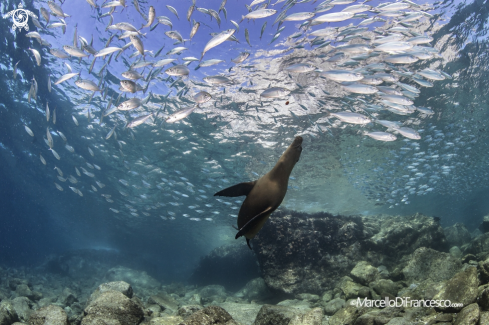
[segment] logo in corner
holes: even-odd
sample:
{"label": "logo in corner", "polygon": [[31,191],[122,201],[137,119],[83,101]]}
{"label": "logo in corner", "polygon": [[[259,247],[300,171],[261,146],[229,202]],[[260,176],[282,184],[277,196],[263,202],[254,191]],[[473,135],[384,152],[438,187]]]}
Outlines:
{"label": "logo in corner", "polygon": [[24,4],[20,3],[17,9],[11,11],[4,15],[3,14],[3,18],[12,17],[13,21],[12,29],[14,30],[19,29],[19,32],[23,28],[27,31],[29,31],[28,20],[28,15],[37,19],[37,15],[36,15],[32,12],[28,10],[23,9],[23,5]]}

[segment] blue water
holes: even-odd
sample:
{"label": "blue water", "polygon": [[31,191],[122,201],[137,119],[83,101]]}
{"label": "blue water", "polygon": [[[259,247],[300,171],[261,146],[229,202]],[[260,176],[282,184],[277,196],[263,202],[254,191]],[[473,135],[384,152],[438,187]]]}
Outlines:
{"label": "blue water", "polygon": [[[11,265],[37,265],[49,254],[78,249],[115,249],[151,268],[152,272],[168,279],[186,279],[199,259],[217,246],[234,242],[236,218],[241,198],[214,199],[213,193],[234,184],[255,179],[269,171],[296,134],[304,137],[302,155],[293,172],[283,206],[299,211],[373,215],[381,214],[406,215],[418,212],[440,217],[443,227],[462,221],[471,231],[475,229],[489,209],[488,191],[487,68],[487,18],[475,14],[487,5],[453,2],[431,3],[431,20],[426,19],[412,28],[418,33],[432,36],[434,40],[429,44],[439,50],[439,56],[405,66],[408,72],[427,68],[442,70],[453,78],[433,82],[433,87],[426,88],[410,82],[422,91],[413,103],[418,107],[429,107],[435,114],[401,116],[386,112],[366,112],[369,117],[403,122],[420,132],[421,140],[409,140],[400,135],[391,143],[377,141],[363,135],[364,131],[386,131],[373,122],[366,126],[320,122],[334,108],[357,110],[364,102],[376,103],[376,98],[345,93],[338,86],[314,73],[289,76],[281,70],[294,63],[307,62],[326,70],[330,67],[324,61],[332,47],[318,49],[303,41],[304,48],[296,48],[290,36],[298,32],[299,22],[284,22],[285,28],[275,42],[269,44],[278,28],[273,23],[284,3],[274,6],[278,13],[268,18],[239,22],[248,11],[241,0],[229,0],[226,5],[227,19],[220,12],[221,26],[196,9],[191,17],[202,24],[193,40],[178,45],[163,33],[171,29],[161,24],[153,30],[143,29],[146,60],[153,62],[168,57],[164,54],[179,45],[187,48],[182,54],[170,56],[182,65],[184,56],[199,58],[212,33],[235,27],[229,21],[237,21],[241,27],[235,34],[240,43],[226,42],[208,51],[202,60],[223,59],[224,63],[196,70],[198,62],[189,64],[190,75],[174,84],[163,71],[150,82],[147,93],[125,94],[126,98],[151,96],[147,104],[131,112],[116,112],[100,122],[100,115],[110,99],[118,98],[120,74],[139,58],[128,58],[136,49],[131,45],[118,60],[113,57],[103,74],[102,88],[108,89],[106,97],[97,92],[89,103],[91,92],[75,87],[76,77],[54,87],[50,94],[47,88],[48,75],[53,82],[68,71],[65,62],[82,77],[98,84],[105,61],[98,57],[91,75],[88,71],[93,58],[60,60],[52,55],[34,39],[25,37],[27,31],[12,31],[10,18],[1,19],[0,65],[0,182],[2,225],[0,229],[1,260]],[[68,15],[65,34],[58,28],[37,31],[55,48],[73,44],[74,30],[100,51],[114,31],[105,31],[110,17],[98,18],[109,9],[94,9],[85,1],[70,1],[61,6]],[[156,15],[170,18],[175,29],[187,40],[191,27],[185,16],[192,1],[139,1],[141,11],[147,14],[149,5],[155,6]],[[192,96],[199,91],[208,91],[214,97],[185,119],[173,124],[165,123],[166,116],[192,103]],[[112,23],[127,22],[139,28],[145,21],[128,0],[126,8],[117,7]],[[261,101],[259,94],[270,86],[286,87],[293,92],[287,97]],[[126,121],[147,112],[158,113],[157,117],[131,130],[124,127]],[[204,76],[227,75],[234,85],[211,87],[203,81]],[[312,11],[319,3],[311,1],[294,5],[287,13]],[[25,7],[35,13],[45,26],[38,8],[49,6],[42,1],[25,1]],[[308,32],[322,28],[357,25],[362,19],[313,26]],[[30,81],[34,76],[38,84],[38,99],[27,103]],[[62,159],[55,158],[45,143],[46,127],[51,130],[55,149]],[[65,178],[72,174],[77,180],[76,184],[58,181],[56,167],[61,168]],[[244,63],[237,65],[229,61],[245,50],[252,54]],[[52,112],[56,107],[56,125],[45,120],[46,101]],[[197,7],[218,9],[221,2],[198,0]],[[2,15],[18,6],[16,1],[8,1],[1,4]],[[56,131],[61,131],[76,152],[70,153]],[[29,46],[41,52],[41,66],[37,66]],[[94,178],[76,174],[75,167],[95,174]],[[121,47],[129,40],[115,40],[109,45]],[[115,124],[117,137],[105,138]],[[179,14],[179,20],[165,6],[174,6]],[[12,78],[14,64],[19,61],[16,80]],[[245,39],[245,29],[249,29],[251,48]],[[382,28],[383,23],[373,23],[368,29]],[[34,132],[34,138],[25,132],[24,124]],[[413,162],[420,175],[409,172]],[[151,68],[137,69],[146,77]],[[264,22],[268,24],[260,41],[260,32]],[[80,189],[82,197],[73,192],[68,186]],[[348,5],[341,5],[326,13],[339,11]],[[164,48],[156,59],[152,57],[164,44]],[[91,169],[87,163],[99,165],[100,169]],[[54,181],[64,187],[62,192],[55,187]],[[381,2],[371,1],[366,3],[376,7]],[[179,98],[178,93],[184,88],[187,93]],[[106,185],[102,188],[94,184],[96,180]],[[38,30],[30,20],[30,31]],[[40,153],[48,164],[40,163]],[[337,38],[332,45],[341,44]]]}

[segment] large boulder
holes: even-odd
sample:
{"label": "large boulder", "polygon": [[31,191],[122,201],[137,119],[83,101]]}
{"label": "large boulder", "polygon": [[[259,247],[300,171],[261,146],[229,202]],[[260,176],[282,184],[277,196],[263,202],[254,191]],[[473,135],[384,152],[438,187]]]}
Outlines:
{"label": "large boulder", "polygon": [[479,323],[480,316],[480,312],[479,308],[477,304],[473,303],[464,307],[457,316],[456,321],[452,324],[457,325],[466,325],[487,324],[485,323]]}
{"label": "large boulder", "polygon": [[405,280],[409,282],[419,282],[429,280],[436,282],[448,280],[463,268],[460,259],[453,258],[450,254],[438,251],[428,248],[423,247],[416,250],[411,256],[406,266],[402,270]]}
{"label": "large boulder", "polygon": [[0,325],[9,325],[17,321],[19,321],[19,318],[15,309],[13,305],[10,301],[6,300],[4,300],[0,302]]}
{"label": "large boulder", "polygon": [[212,250],[209,254],[202,258],[190,278],[190,283],[204,286],[214,284],[221,285],[230,291],[236,291],[240,289],[249,281],[260,276],[260,271],[256,261],[256,257],[243,242],[222,246]]}
{"label": "large boulder", "polygon": [[237,321],[234,321],[231,315],[222,308],[218,306],[210,306],[205,308],[194,313],[184,320],[180,325],[238,325]]}
{"label": "large boulder", "polygon": [[[458,273],[444,284],[444,285],[437,295],[432,299],[437,300],[448,300],[454,303],[461,303],[464,307],[475,302],[478,295],[478,286],[479,284],[477,270],[475,267],[468,267],[463,271]],[[462,307],[443,307],[437,308],[443,311],[458,311],[462,309]]]}
{"label": "large boulder", "polygon": [[24,322],[26,322],[29,318],[32,312],[31,307],[32,306],[32,302],[26,297],[18,297],[12,300],[12,305],[20,320]]}
{"label": "large boulder", "polygon": [[234,320],[243,325],[253,325],[256,318],[262,306],[257,304],[246,304],[229,302],[219,303],[219,306],[226,310],[230,314]]}
{"label": "large boulder", "polygon": [[[142,308],[119,291],[106,291],[90,303],[85,309],[85,316],[82,320],[81,325],[93,325],[105,322],[109,324],[126,325],[130,325],[139,324],[144,316]],[[114,323],[116,321],[119,323]]]}
{"label": "large boulder", "polygon": [[68,325],[68,318],[66,313],[60,306],[50,305],[39,309],[32,313],[27,324],[32,325],[45,325],[49,324],[64,325]]}
{"label": "large boulder", "polygon": [[293,318],[298,315],[301,315],[300,310],[290,307],[275,305],[263,305],[260,310],[255,320],[254,325],[288,325]]}
{"label": "large boulder", "polygon": [[465,244],[470,242],[471,241],[471,237],[470,233],[466,228],[464,224],[461,223],[457,223],[453,225],[444,229],[444,232],[447,240],[450,246],[456,246],[460,247]]}
{"label": "large boulder", "polygon": [[[432,218],[417,214],[410,217],[383,217],[335,216],[325,213],[308,214],[281,210],[273,214],[252,242],[266,283],[270,289],[283,293],[290,294],[308,293],[319,294],[333,288],[342,276],[349,273],[357,263],[363,261],[369,264],[393,268],[398,266],[401,256],[412,253],[418,247],[428,247],[441,250],[449,250],[442,227]],[[381,274],[368,268],[358,281],[363,282],[373,280]]]}
{"label": "large boulder", "polygon": [[87,305],[89,305],[91,301],[95,300],[97,298],[103,293],[109,291],[116,291],[120,292],[126,296],[126,297],[131,298],[133,297],[133,291],[132,287],[129,283],[122,281],[116,281],[114,282],[110,282],[99,285],[97,289],[92,293],[87,302]]}
{"label": "large boulder", "polygon": [[173,313],[178,311],[178,303],[172,296],[162,293],[157,294],[159,295],[154,295],[148,298],[148,304],[154,304],[158,305],[164,310],[168,310]]}
{"label": "large boulder", "polygon": [[149,275],[144,271],[140,271],[121,266],[117,266],[108,270],[105,276],[107,280],[112,282],[119,281],[123,281],[130,284],[136,288],[142,289],[157,290],[161,287],[161,283]]}
{"label": "large boulder", "polygon": [[242,298],[249,300],[256,300],[261,301],[270,297],[270,292],[263,278],[259,277],[252,280],[247,283],[240,291],[236,293],[236,296]]}

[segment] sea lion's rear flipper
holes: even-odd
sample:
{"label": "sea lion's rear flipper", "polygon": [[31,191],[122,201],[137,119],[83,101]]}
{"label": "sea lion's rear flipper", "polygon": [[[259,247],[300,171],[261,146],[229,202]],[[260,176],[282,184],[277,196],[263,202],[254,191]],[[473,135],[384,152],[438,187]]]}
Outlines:
{"label": "sea lion's rear flipper", "polygon": [[236,239],[244,235],[249,231],[252,229],[261,222],[263,218],[265,218],[271,213],[272,209],[272,207],[270,207],[265,210],[254,217],[250,220],[240,229],[236,235],[235,239]]}
{"label": "sea lion's rear flipper", "polygon": [[245,195],[246,197],[253,188],[256,183],[256,181],[251,181],[253,182],[246,182],[237,184],[233,186],[229,187],[214,194],[214,196],[220,196],[233,197],[242,196]]}
{"label": "sea lion's rear flipper", "polygon": [[246,238],[247,244],[250,249],[251,251],[252,249],[250,245],[250,239]]}

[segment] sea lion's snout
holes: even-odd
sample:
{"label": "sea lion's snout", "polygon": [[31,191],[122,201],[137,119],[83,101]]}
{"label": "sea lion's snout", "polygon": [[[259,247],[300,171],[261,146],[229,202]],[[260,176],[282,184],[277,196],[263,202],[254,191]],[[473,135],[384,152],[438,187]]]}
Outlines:
{"label": "sea lion's snout", "polygon": [[302,145],[303,139],[301,136],[297,136],[294,140],[292,144],[291,143],[291,147],[296,149],[297,151],[297,158],[296,162],[298,162],[300,157],[300,155],[302,151]]}
{"label": "sea lion's snout", "polygon": [[303,141],[303,138],[300,136],[296,136],[292,144],[293,147],[301,147],[302,149],[301,145]]}

